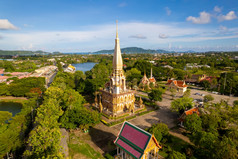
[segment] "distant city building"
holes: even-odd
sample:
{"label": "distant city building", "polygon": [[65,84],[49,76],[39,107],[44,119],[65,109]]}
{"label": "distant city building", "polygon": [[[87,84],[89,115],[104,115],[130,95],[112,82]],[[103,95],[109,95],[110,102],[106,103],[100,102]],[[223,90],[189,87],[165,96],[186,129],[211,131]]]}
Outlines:
{"label": "distant city building", "polygon": [[165,68],[173,69],[173,67],[169,65],[164,65],[166,66],[161,66]]}
{"label": "distant city building", "polygon": [[0,69],[0,76],[3,76],[5,69]]}
{"label": "distant city building", "polygon": [[45,79],[46,85],[50,84],[53,80],[53,79],[58,71],[58,67],[57,66],[49,65],[51,66],[46,66],[35,70],[33,74],[30,75],[30,77],[45,77]]}
{"label": "distant city building", "polygon": [[0,83],[5,82],[6,82],[8,78],[11,78],[11,76],[0,76]]}
{"label": "distant city building", "polygon": [[201,83],[199,82],[203,80],[206,79],[207,76],[204,74],[199,74],[197,75],[192,75],[191,78],[188,78],[184,81],[191,83]]}
{"label": "distant city building", "polygon": [[210,66],[208,65],[199,65],[196,63],[187,63],[185,67],[184,66],[184,70],[189,69],[198,68],[207,67],[205,68],[210,68]]}
{"label": "distant city building", "polygon": [[117,153],[115,157],[115,158],[126,159],[134,159],[132,158],[139,159],[158,159],[159,157],[159,153],[158,155],[159,149],[163,148],[159,145],[159,144],[155,137],[151,134],[132,124],[126,121],[127,122],[124,122],[119,133],[119,134],[114,142],[117,147]]}
{"label": "distant city building", "polygon": [[168,80],[166,84],[167,86],[168,84],[169,89],[174,89],[178,92],[182,92],[183,93],[187,90],[187,86],[185,82],[186,81],[180,80]]}
{"label": "distant city building", "polygon": [[70,64],[69,63],[68,68],[67,66],[64,70],[64,72],[68,72],[73,73],[76,71],[76,68]]}

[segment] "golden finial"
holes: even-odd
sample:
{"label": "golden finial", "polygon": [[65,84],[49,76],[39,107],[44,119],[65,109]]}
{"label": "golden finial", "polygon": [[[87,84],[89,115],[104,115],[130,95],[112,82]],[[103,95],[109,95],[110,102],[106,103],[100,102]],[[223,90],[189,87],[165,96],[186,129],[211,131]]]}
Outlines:
{"label": "golden finial", "polygon": [[118,38],[118,20],[116,20],[116,38]]}

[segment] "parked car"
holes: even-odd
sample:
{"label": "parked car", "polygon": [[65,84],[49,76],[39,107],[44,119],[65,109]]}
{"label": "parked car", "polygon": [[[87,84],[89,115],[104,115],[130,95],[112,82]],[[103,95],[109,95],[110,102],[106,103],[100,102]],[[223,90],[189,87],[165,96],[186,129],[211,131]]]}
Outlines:
{"label": "parked car", "polygon": [[200,95],[200,93],[196,93],[193,95]]}
{"label": "parked car", "polygon": [[206,94],[202,94],[200,95],[204,97],[205,95]]}
{"label": "parked car", "polygon": [[219,93],[215,91],[213,91],[210,93],[217,94]]}

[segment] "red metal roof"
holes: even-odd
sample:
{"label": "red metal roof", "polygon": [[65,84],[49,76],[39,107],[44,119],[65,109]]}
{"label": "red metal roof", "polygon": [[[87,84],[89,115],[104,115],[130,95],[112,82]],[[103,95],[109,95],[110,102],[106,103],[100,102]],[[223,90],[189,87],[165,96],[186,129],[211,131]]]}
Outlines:
{"label": "red metal roof", "polygon": [[123,129],[120,135],[121,136],[128,140],[134,144],[142,149],[144,149],[147,143],[149,138],[148,134],[143,133],[140,131],[139,131],[136,129],[126,124]]}
{"label": "red metal roof", "polygon": [[[149,133],[130,123],[126,121],[122,126],[122,127],[117,138],[114,143],[121,148],[127,152],[135,158],[136,158],[140,159],[143,155],[146,148],[151,138],[153,138],[153,136]],[[155,137],[154,140],[156,140]],[[158,147],[160,148],[159,145]]]}
{"label": "red metal roof", "polygon": [[142,153],[138,151],[125,142],[120,139],[118,139],[117,144],[121,147],[125,149],[126,149],[127,153],[128,152],[137,158],[139,158],[142,154]]}

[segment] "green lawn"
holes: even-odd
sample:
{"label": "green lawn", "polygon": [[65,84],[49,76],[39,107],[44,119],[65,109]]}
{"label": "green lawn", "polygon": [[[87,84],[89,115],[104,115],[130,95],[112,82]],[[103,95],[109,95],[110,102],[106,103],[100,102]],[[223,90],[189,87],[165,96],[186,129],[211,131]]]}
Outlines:
{"label": "green lawn", "polygon": [[72,134],[70,136],[72,141],[68,144],[69,148],[69,155],[72,159],[76,154],[79,154],[79,156],[85,156],[86,158],[95,159],[104,159],[104,157],[98,152],[94,150],[91,146],[84,142],[85,141],[80,140],[80,138],[75,136],[76,135]]}

